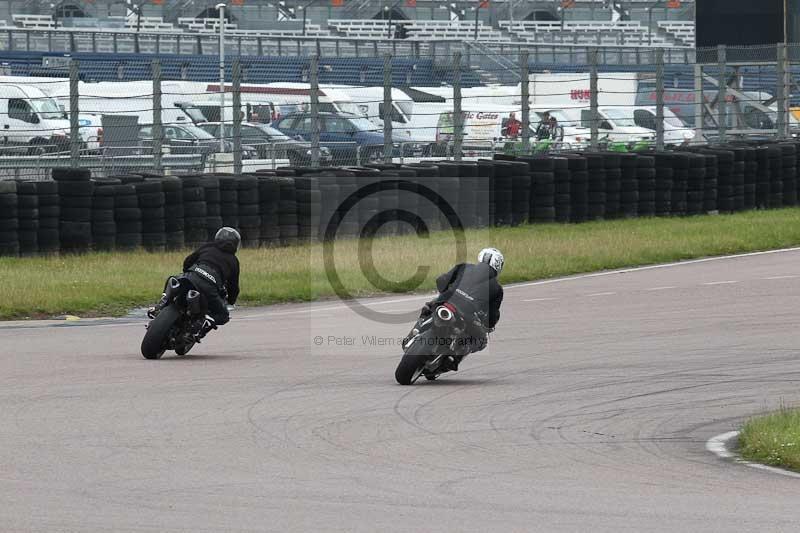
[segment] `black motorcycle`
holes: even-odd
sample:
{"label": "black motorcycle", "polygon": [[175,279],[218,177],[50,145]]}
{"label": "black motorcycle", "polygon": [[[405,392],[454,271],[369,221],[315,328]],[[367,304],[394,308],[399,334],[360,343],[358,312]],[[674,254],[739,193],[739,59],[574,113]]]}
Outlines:
{"label": "black motorcycle", "polygon": [[[395,372],[396,381],[402,385],[412,385],[421,375],[432,381],[445,372],[452,370],[452,361],[456,358],[460,359],[471,351],[468,346],[473,337],[467,333],[467,320],[451,303],[445,303],[436,307],[432,315],[421,322],[417,327],[418,333],[404,344],[404,354]],[[482,322],[476,316],[472,328],[485,332]]]}
{"label": "black motorcycle", "polygon": [[147,359],[160,359],[166,350],[173,350],[180,356],[186,355],[196,343],[194,333],[202,323],[207,311],[207,302],[203,294],[195,289],[190,280],[183,276],[173,276],[168,279],[162,301],[162,307],[146,327],[147,329],[141,345],[142,355]]}

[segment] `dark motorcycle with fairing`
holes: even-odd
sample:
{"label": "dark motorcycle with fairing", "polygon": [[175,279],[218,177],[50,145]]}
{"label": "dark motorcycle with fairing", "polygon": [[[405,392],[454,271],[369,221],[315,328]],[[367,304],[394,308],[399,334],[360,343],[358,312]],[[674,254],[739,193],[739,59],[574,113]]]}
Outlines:
{"label": "dark motorcycle with fairing", "polygon": [[147,330],[141,345],[141,353],[147,359],[160,359],[166,350],[173,350],[180,356],[186,355],[197,342],[196,332],[200,329],[207,311],[207,302],[205,296],[197,290],[185,275],[171,276],[167,281],[166,288],[158,307],[159,309],[147,326]]}
{"label": "dark motorcycle with fairing", "polygon": [[453,362],[458,361],[470,352],[471,343],[475,342],[475,331],[480,332],[484,338],[487,331],[479,315],[472,318],[465,317],[453,304],[444,303],[436,306],[431,315],[420,322],[415,329],[415,334],[404,343],[404,354],[395,372],[396,381],[402,385],[411,385],[421,376],[431,381],[436,379],[442,374],[454,369]]}

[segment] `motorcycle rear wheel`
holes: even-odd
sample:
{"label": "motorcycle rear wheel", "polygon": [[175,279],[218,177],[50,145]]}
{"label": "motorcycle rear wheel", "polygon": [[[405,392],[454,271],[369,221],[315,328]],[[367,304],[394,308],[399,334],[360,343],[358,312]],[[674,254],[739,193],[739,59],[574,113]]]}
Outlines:
{"label": "motorcycle rear wheel", "polygon": [[402,385],[411,385],[419,378],[428,360],[431,356],[430,349],[431,344],[425,340],[430,336],[430,332],[425,332],[417,338],[405,352],[396,370],[395,375],[396,381]]}
{"label": "motorcycle rear wheel", "polygon": [[141,353],[147,359],[160,359],[165,351],[166,338],[173,326],[180,316],[180,311],[171,304],[160,311],[157,317],[151,321],[141,344]]}

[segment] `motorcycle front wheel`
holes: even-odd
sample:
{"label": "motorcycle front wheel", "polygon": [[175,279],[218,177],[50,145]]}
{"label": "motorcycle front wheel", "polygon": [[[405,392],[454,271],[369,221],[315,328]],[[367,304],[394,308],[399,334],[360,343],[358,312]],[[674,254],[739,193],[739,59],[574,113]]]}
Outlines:
{"label": "motorcycle front wheel", "polygon": [[428,360],[432,355],[431,351],[434,344],[429,342],[430,332],[428,331],[417,337],[405,352],[395,372],[395,377],[397,382],[402,385],[409,385],[414,383],[420,376]]}

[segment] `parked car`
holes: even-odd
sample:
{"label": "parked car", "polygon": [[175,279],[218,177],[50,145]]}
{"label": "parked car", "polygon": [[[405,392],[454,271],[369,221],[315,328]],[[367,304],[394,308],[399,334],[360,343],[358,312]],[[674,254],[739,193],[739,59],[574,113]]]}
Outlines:
{"label": "parked car", "polygon": [[[677,146],[692,143],[695,138],[695,131],[680,120],[671,109],[665,106],[663,110],[664,137],[664,141],[667,146]],[[643,127],[655,131],[657,126],[657,108],[653,106],[639,107],[634,110],[634,120],[637,126]]]}
{"label": "parked car", "polygon": [[[162,146],[167,146],[172,154],[207,154],[223,152],[228,153],[233,152],[233,142],[224,138],[222,151],[220,145],[220,140],[198,126],[187,124],[170,124],[162,126],[163,137]],[[138,136],[140,143],[143,147],[152,147],[153,139],[153,125],[145,125],[140,128]],[[242,159],[253,159],[256,155],[256,151],[252,146],[242,145]]]}
{"label": "parked car", "polygon": [[[333,113],[325,112],[319,114],[320,143],[330,149],[334,163],[338,165],[377,162],[382,160],[384,152],[384,136],[377,126],[365,118],[355,114]],[[273,124],[276,128],[288,136],[310,141],[312,130],[312,119],[310,113],[294,113],[280,119]],[[409,157],[422,154],[422,146],[413,143],[403,135],[393,135],[394,157],[404,156]]]}
{"label": "parked car", "polygon": [[[256,123],[241,123],[241,140],[243,145],[251,146],[255,150],[258,159],[288,159],[292,166],[309,166],[311,162],[311,143],[290,138],[278,130],[268,125]],[[209,122],[198,125],[203,129],[216,138],[219,138],[221,124],[217,122]],[[320,166],[327,166],[331,164],[332,158],[330,150],[323,146],[320,150]],[[233,141],[233,124],[226,123],[224,137],[228,140]]]}

